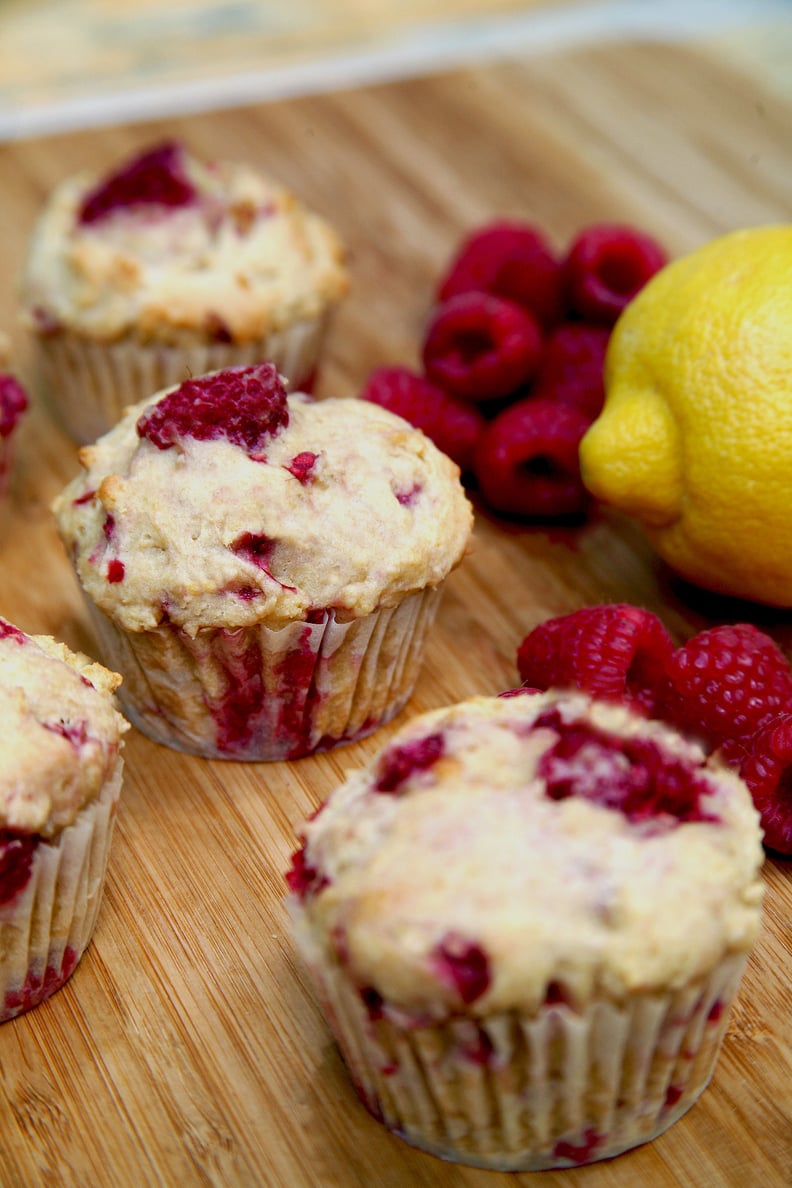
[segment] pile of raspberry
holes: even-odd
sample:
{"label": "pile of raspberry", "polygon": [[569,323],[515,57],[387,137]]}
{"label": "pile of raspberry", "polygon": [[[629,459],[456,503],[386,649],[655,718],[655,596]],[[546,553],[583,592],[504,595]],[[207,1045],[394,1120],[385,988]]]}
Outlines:
{"label": "pile of raspberry", "polygon": [[517,652],[518,673],[525,689],[577,688],[601,699],[624,702],[646,716],[662,719],[701,742],[708,754],[718,751],[726,763],[738,771],[749,788],[764,830],[766,848],[792,856],[792,669],[775,641],[752,624],[722,625],[703,630],[676,648],[667,629],[654,613],[628,604],[609,604],[582,609],[541,623],[524,638]]}
{"label": "pile of raspberry", "polygon": [[524,222],[499,220],[479,228],[466,239],[440,283],[421,347],[422,374],[402,366],[379,367],[371,373],[360,395],[395,412],[425,432],[455,462],[489,507],[502,515],[542,519],[579,516],[586,508],[589,499],[581,480],[578,459],[579,440],[603,407],[603,361],[612,326],[625,306],[666,261],[664,250],[650,237],[625,225],[593,225],[581,231],[563,256],[555,254],[539,230]]}

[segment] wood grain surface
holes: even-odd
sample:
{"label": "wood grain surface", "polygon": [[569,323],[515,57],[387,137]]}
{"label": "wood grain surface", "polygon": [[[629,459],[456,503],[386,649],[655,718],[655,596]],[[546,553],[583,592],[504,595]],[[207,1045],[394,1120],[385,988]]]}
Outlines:
{"label": "wood grain surface", "polygon": [[[579,1188],[792,1184],[792,1056],[790,1052],[792,863],[767,860],[765,926],[741,990],[713,1081],[693,1110],[656,1142],[607,1163],[567,1172],[504,1176],[444,1163],[391,1137],[359,1104],[293,951],[282,900],[283,875],[299,824],[341,778],[389,738],[397,723],[359,743],[292,764],[244,765],[186,757],[129,732],[126,782],[96,938],[70,982],[46,1004],[0,1028],[0,1185],[137,1185],[432,1186],[439,1188],[538,1183]],[[281,178],[334,221],[348,243],[354,287],[333,329],[320,391],[352,394],[378,362],[414,362],[435,279],[463,230],[496,214],[518,214],[543,225],[560,248],[587,222],[626,219],[654,233],[676,254],[736,226],[790,218],[792,206],[792,110],[758,81],[700,53],[655,44],[612,47],[490,66],[446,76],[140,127],[0,147],[0,324],[14,331],[19,371],[31,380],[26,342],[15,329],[15,286],[32,220],[45,194],[60,177],[90,163],[104,164],[164,133],[182,136],[200,153],[248,159]],[[630,600],[656,610],[679,641],[712,623],[752,619],[790,646],[792,616],[712,598],[679,584],[660,566],[630,522],[599,509],[577,530],[508,529],[479,513],[472,554],[452,577],[409,714],[516,684],[515,647],[536,622],[589,603]],[[0,611],[28,631],[45,631],[91,653],[93,642],[74,579],[55,534],[47,504],[77,469],[75,450],[38,399],[19,436],[17,465],[0,544]]]}

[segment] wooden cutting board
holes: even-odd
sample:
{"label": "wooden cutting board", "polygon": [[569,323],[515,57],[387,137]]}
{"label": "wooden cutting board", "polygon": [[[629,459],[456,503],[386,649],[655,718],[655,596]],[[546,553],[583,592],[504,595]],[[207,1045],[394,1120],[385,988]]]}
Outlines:
{"label": "wooden cutting board", "polygon": [[[50,1001],[0,1029],[0,1185],[70,1185],[479,1186],[540,1181],[526,1174],[507,1177],[443,1163],[390,1136],[359,1105],[293,951],[282,901],[283,876],[300,822],[340,780],[388,738],[396,724],[360,743],[291,764],[243,765],[184,757],[131,732],[127,746],[127,775],[104,904],[95,940],[69,984]],[[586,223],[626,219],[654,233],[676,254],[736,226],[790,218],[792,211],[792,110],[754,80],[691,50],[653,44],[582,51],[361,91],[0,148],[0,325],[14,326],[14,288],[31,223],[48,188],[77,167],[107,163],[163,134],[183,136],[199,153],[246,159],[274,173],[335,222],[349,245],[354,288],[335,325],[320,391],[353,394],[375,363],[414,361],[434,282],[462,231],[496,214],[522,215],[545,227],[560,248]],[[479,514],[472,554],[453,576],[409,714],[516,684],[515,651],[525,633],[546,617],[600,601],[632,601],[656,610],[679,641],[711,623],[753,619],[786,644],[792,643],[792,617],[718,600],[681,586],[657,562],[629,521],[600,511],[578,530],[507,529]],[[792,1184],[792,1058],[790,1054],[792,863],[768,860],[765,926],[736,1005],[713,1082],[693,1111],[656,1142],[611,1162],[541,1177],[541,1183],[578,1186]],[[0,543],[0,611],[29,631],[46,631],[90,653],[94,647],[76,585],[53,528],[47,504],[77,468],[74,448],[38,401],[20,435],[11,505]],[[26,343],[16,334],[19,369],[29,377]]]}

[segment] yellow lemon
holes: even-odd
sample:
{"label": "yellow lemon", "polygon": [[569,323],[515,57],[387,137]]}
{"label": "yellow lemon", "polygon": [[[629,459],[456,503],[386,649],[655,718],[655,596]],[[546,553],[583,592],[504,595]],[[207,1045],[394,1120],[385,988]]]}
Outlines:
{"label": "yellow lemon", "polygon": [[613,331],[605,363],[606,404],[580,445],[582,479],[594,496],[638,518],[657,553],[684,578],[704,588],[778,606],[792,607],[792,224],[736,230],[665,266],[625,309]]}

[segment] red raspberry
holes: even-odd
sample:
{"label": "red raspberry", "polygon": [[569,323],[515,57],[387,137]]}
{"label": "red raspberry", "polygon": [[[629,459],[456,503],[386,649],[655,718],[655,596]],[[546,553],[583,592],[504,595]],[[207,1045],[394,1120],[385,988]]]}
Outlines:
{"label": "red raspberry", "polygon": [[720,626],[700,632],[673,653],[669,661],[666,678],[659,693],[659,709],[664,717],[678,728],[698,736],[710,750],[727,743],[735,754],[735,742],[747,740],[777,714],[792,710],[792,673],[784,655],[772,639],[750,623]]}
{"label": "red raspberry", "polygon": [[627,604],[608,604],[586,608],[543,622],[527,635],[518,649],[517,664],[520,677],[524,684],[545,690],[551,686],[576,688],[606,700],[624,701],[651,716],[673,646],[671,637],[659,618],[650,611]]}
{"label": "red raspberry", "polygon": [[28,401],[25,391],[19,383],[12,375],[0,373],[0,439],[9,436],[22,414],[28,408]]}
{"label": "red raspberry", "polygon": [[378,368],[371,372],[360,395],[402,417],[430,437],[437,447],[454,460],[463,472],[472,470],[475,445],[485,425],[484,419],[474,406],[456,399],[426,379],[404,367],[393,366]]}
{"label": "red raspberry", "polygon": [[785,713],[773,718],[754,736],[749,745],[749,754],[742,764],[740,772],[750,791],[765,833],[764,842],[767,847],[785,855],[792,855],[792,713]]}
{"label": "red raspberry", "polygon": [[275,367],[270,362],[243,367],[234,367],[184,382],[161,399],[138,419],[136,427],[139,436],[150,440],[158,449],[165,450],[189,437],[203,441],[224,438],[246,450],[252,457],[261,452],[267,441],[289,423],[286,389]]}
{"label": "red raspberry", "polygon": [[578,514],[584,509],[588,498],[580,476],[578,457],[578,445],[590,422],[578,409],[551,400],[526,398],[501,411],[487,426],[479,440],[474,457],[474,472],[484,499],[496,511],[525,517],[544,518]]}
{"label": "red raspberry", "polygon": [[610,327],[580,322],[567,322],[555,328],[545,342],[541,364],[531,394],[562,401],[578,408],[592,420],[599,415],[604,401],[603,368],[606,350],[610,335]]}
{"label": "red raspberry", "polygon": [[569,309],[583,317],[612,324],[627,304],[643,286],[666,262],[666,253],[652,238],[627,226],[611,225],[594,225],[581,232],[573,242],[563,263],[564,282]]}
{"label": "red raspberry", "polygon": [[438,289],[438,300],[444,301],[461,293],[480,291],[508,299],[530,311],[545,328],[551,326],[560,320],[563,310],[561,266],[539,231],[530,225],[514,221],[500,220],[484,226],[472,233],[463,243]]}
{"label": "red raspberry", "polygon": [[535,319],[528,312],[511,302],[482,293],[470,292],[455,296],[436,308],[428,327],[423,346],[423,364],[429,379],[453,394],[465,399],[482,402],[510,395],[535,374],[541,354],[541,338]]}
{"label": "red raspberry", "polygon": [[183,149],[177,142],[168,141],[137,156],[121,165],[117,170],[103,180],[85,196],[79,212],[79,221],[83,224],[90,224],[106,218],[118,209],[142,205],[178,207],[192,203],[197,194],[185,171]]}

